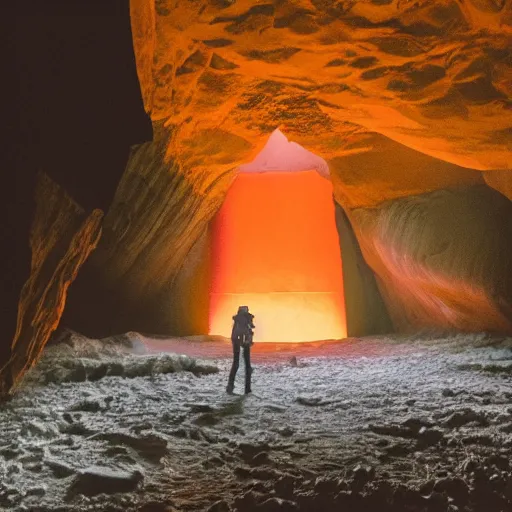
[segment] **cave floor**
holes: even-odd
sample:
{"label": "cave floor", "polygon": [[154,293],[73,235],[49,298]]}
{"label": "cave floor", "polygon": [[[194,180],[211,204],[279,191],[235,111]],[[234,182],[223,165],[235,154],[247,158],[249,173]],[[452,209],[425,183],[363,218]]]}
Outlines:
{"label": "cave floor", "polygon": [[[98,341],[76,336],[49,348],[16,397],[0,408],[0,510],[37,511],[248,511],[301,510],[429,511],[512,510],[512,339],[493,340],[483,335],[398,339],[381,338],[353,339],[338,343],[254,345],[253,395],[228,395],[224,392],[230,364],[229,342],[153,339],[132,333],[121,338]],[[243,364],[237,380],[238,393],[243,389]]]}

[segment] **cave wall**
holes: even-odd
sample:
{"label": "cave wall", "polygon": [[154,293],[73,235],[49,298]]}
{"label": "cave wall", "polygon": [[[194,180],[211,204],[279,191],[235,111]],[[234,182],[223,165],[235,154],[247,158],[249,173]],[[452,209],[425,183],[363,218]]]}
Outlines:
{"label": "cave wall", "polygon": [[[415,150],[456,165],[481,170],[511,169],[509,154],[511,138],[510,83],[512,5],[508,2],[466,0],[363,2],[316,0],[252,2],[248,0],[183,2],[131,0],[134,41],[140,80],[146,106],[153,119],[176,127],[176,136],[169,149],[187,170],[204,169],[223,156],[215,144],[217,135],[228,132],[223,149],[237,150],[228,139],[235,134],[254,147],[253,156],[260,150],[263,136],[278,127],[293,141],[328,160],[363,149],[351,139],[356,132],[376,132]],[[199,145],[200,138],[212,139],[212,144]],[[240,156],[239,162],[253,159]]]}
{"label": "cave wall", "polygon": [[[510,100],[512,3],[488,0],[389,2],[300,1],[232,2],[217,1],[181,2],[132,0],[130,4],[137,69],[146,110],[151,114],[157,139],[134,150],[106,221],[109,226],[83,277],[91,291],[94,281],[112,298],[98,310],[98,333],[136,329],[169,332],[183,321],[177,307],[194,271],[187,267],[187,257],[222,201],[238,166],[255,158],[271,132],[278,127],[288,138],[328,161],[337,203],[342,236],[356,274],[347,277],[386,324],[384,310],[378,298],[376,284],[397,331],[425,327],[427,315],[431,326],[508,331],[508,292],[497,285],[499,268],[502,282],[509,283],[510,267],[504,248],[509,242],[509,210],[502,206],[503,221],[492,229],[488,221],[503,196],[490,196],[488,185],[510,198],[512,119]],[[429,202],[445,213],[454,236],[447,249],[439,250],[437,239],[446,239],[446,226]],[[401,298],[402,283],[397,268],[408,268],[407,300]],[[356,332],[369,335],[376,327],[362,321],[360,312]],[[411,268],[400,261],[389,262],[396,251],[402,251]],[[77,292],[70,315],[80,310],[81,294]],[[452,297],[448,314],[440,299],[449,293]],[[484,307],[479,314],[467,298],[471,296]],[[475,208],[477,195],[486,207]],[[82,309],[84,330],[89,315]],[[484,242],[494,249],[478,250]],[[373,271],[374,283],[364,265]],[[452,283],[443,288],[439,280]]]}
{"label": "cave wall", "polygon": [[335,203],[336,224],[339,237],[342,256],[343,281],[346,313],[347,336],[354,337],[389,333],[394,331],[393,326],[386,307],[376,282],[375,275],[364,259],[357,239],[347,214],[339,204]]}
{"label": "cave wall", "polygon": [[[217,176],[205,173],[192,179],[188,173],[183,172],[178,162],[165,155],[172,136],[165,128],[155,126],[155,140],[133,148],[128,165],[118,187],[112,206],[105,219],[104,234],[97,249],[92,255],[71,290],[63,322],[90,336],[102,336],[133,330],[157,334],[207,332],[208,270],[208,246],[206,242],[208,224],[220,205],[224,195],[234,176],[230,171]],[[190,291],[200,287],[201,293],[196,297]]]}
{"label": "cave wall", "polygon": [[512,202],[484,184],[441,190],[382,203],[378,207],[354,209],[350,214],[365,260],[376,275],[378,285],[396,329],[401,332],[409,332],[420,329],[439,329],[478,332],[482,331],[512,334]]}
{"label": "cave wall", "polygon": [[[208,0],[185,2],[130,0],[131,32],[126,1],[118,0],[93,4],[57,1],[24,3],[13,25],[17,64],[14,98],[24,107],[14,127],[23,159],[21,176],[30,184],[41,167],[89,212],[96,206],[108,211],[102,240],[70,291],[66,320],[97,336],[130,329],[154,332],[187,331],[177,307],[184,309],[183,294],[206,275],[196,251],[239,166],[254,159],[273,130],[279,128],[291,140],[325,159],[330,167],[336,201],[346,214],[397,330],[423,327],[427,311],[438,326],[452,325],[437,300],[442,287],[425,281],[450,278],[456,298],[472,293],[485,307],[469,324],[471,329],[507,330],[507,293],[497,286],[493,268],[502,269],[501,281],[508,283],[511,267],[504,251],[509,236],[507,207],[503,207],[501,229],[487,229],[488,215],[482,210],[483,228],[474,229],[463,217],[472,210],[453,198],[440,203],[460,238],[434,258],[419,236],[399,237],[413,226],[433,245],[444,226],[432,209],[419,207],[457,189],[470,206],[477,189],[490,213],[504,196],[510,198],[512,115],[510,107],[512,3],[489,0],[391,1],[351,2],[326,0],[272,1],[267,2]],[[1,230],[14,252],[0,265],[10,286],[9,305],[24,279],[29,256],[26,234]],[[28,225],[34,211],[30,198],[33,191],[2,176],[7,205],[3,219],[12,214]],[[415,262],[408,283],[409,301],[401,301],[397,271],[404,263],[388,261],[396,246]],[[469,303],[452,299],[457,327]],[[464,259],[455,248],[473,236],[474,243]],[[130,144],[135,144],[126,169],[112,201]],[[151,138],[141,99],[155,129],[155,142],[145,142]],[[504,194],[489,199],[485,183]],[[477,251],[484,239],[494,251]],[[138,78],[133,67],[132,34]],[[48,321],[49,331],[56,322],[53,316]],[[17,280],[9,278],[14,267]]]}
{"label": "cave wall", "polygon": [[[8,160],[0,171],[0,308],[0,364],[1,372],[0,399],[37,359],[50,334],[56,327],[64,307],[66,293],[78,270],[96,244],[99,234],[102,214],[98,209],[107,211],[128,158],[130,145],[152,139],[152,126],[143,104],[135,62],[128,0],[108,0],[90,3],[79,0],[29,0],[9,4],[4,11],[3,43],[7,56],[3,61],[6,115],[3,141]],[[51,179],[37,179],[41,170]]]}
{"label": "cave wall", "polygon": [[64,308],[68,288],[75,278],[81,266],[96,246],[101,234],[101,223],[103,215],[100,209],[87,214],[75,203],[65,191],[42,172],[38,179],[35,194],[36,209],[30,235],[30,243],[32,258],[30,275],[21,291],[17,315],[18,321],[8,360],[2,362],[0,366],[0,397],[12,390],[31,366],[36,363],[51,334],[57,327]]}

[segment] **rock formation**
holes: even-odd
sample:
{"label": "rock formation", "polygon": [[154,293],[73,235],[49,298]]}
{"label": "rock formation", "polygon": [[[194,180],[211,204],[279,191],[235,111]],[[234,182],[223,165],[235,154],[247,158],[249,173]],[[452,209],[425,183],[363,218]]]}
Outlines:
{"label": "rock formation", "polygon": [[[35,363],[50,334],[58,325],[67,290],[81,265],[98,241],[102,214],[98,209],[107,211],[127,161],[130,145],[152,139],[151,122],[144,110],[135,64],[128,1],[110,0],[96,4],[72,0],[51,0],[42,3],[37,0],[28,0],[22,4],[14,3],[5,11],[7,58],[4,62],[7,90],[5,96],[7,109],[6,132],[12,138],[4,140],[8,161],[0,173],[0,271],[1,275],[0,298],[0,396],[9,389],[31,364]],[[37,180],[41,169],[47,177]]]}
{"label": "rock formation", "polygon": [[[347,309],[353,308],[352,335],[362,335],[389,329],[386,310],[391,314],[394,329],[448,328],[510,332],[511,271],[510,254],[512,214],[508,201],[489,186],[510,198],[512,115],[510,108],[512,9],[510,2],[444,0],[439,2],[367,1],[234,2],[228,1],[177,2],[132,0],[131,11],[138,72],[146,108],[150,112],[157,135],[154,142],[138,147],[133,153],[106,224],[111,226],[91,260],[82,288],[92,295],[100,282],[107,302],[96,308],[93,317],[108,316],[95,332],[84,309],[78,326],[92,335],[136,329],[187,334],[205,330],[198,320],[184,323],[177,306],[200,315],[195,307],[184,308],[182,291],[196,287],[198,297],[207,293],[207,224],[219,207],[239,165],[252,161],[275,128],[328,163],[340,212],[338,223],[343,244],[358,238],[347,266],[356,274],[346,292]],[[76,317],[83,290],[70,305],[70,321]]]}
{"label": "rock formation", "polygon": [[[72,292],[66,320],[96,335],[136,328],[154,332],[205,331],[199,311],[208,307],[204,301],[194,310],[193,291],[207,287],[208,224],[219,207],[239,165],[252,161],[275,129],[328,162],[340,215],[338,227],[354,233],[340,238],[357,240],[352,267],[373,272],[345,289],[362,297],[361,316],[368,316],[378,304],[382,322],[370,327],[359,319],[350,333],[362,335],[385,328],[388,310],[395,329],[446,328],[511,332],[511,210],[512,78],[512,3],[504,0],[438,0],[296,1],[202,0],[195,2],[130,0],[131,20],[138,74],[145,106],[153,121],[155,140],[134,148],[105,225],[104,236]],[[182,321],[188,300],[195,316],[192,323]]]}
{"label": "rock formation", "polygon": [[88,215],[57,185],[44,174],[41,173],[36,190],[36,204],[35,217],[30,236],[30,243],[32,254],[31,273],[21,292],[19,304],[17,329],[11,345],[11,353],[8,361],[3,361],[0,370],[0,395],[5,394],[13,388],[38,359],[51,334],[57,327],[65,304],[67,289],[76,277],[78,271],[90,253],[96,246],[101,234],[101,224],[103,213],[97,209]]}

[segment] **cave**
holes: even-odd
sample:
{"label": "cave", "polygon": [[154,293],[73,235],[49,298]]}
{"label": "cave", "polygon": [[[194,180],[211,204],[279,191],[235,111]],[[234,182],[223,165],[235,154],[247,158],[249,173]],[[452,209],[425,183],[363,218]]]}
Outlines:
{"label": "cave", "polygon": [[[505,0],[232,1],[106,0],[99,2],[25,0],[6,9],[7,158],[0,177],[0,273],[0,509],[17,511],[250,512],[337,510],[376,512],[504,512],[512,509],[512,87],[512,2]],[[248,351],[230,340],[234,314],[244,304],[254,315],[254,343]],[[234,390],[228,385],[233,349],[243,351]],[[252,375],[252,393],[241,384]]]}

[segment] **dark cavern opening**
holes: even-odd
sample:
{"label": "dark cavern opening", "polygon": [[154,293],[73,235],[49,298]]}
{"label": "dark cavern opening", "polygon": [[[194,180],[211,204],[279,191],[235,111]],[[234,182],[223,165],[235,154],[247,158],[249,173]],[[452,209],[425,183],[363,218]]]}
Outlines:
{"label": "dark cavern opening", "polygon": [[5,9],[7,163],[1,173],[0,458],[0,510],[27,511],[240,512],[345,511],[384,512],[483,512],[512,510],[512,103],[512,2],[492,0],[232,1],[104,0],[100,2],[28,0]]}

